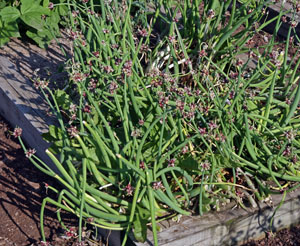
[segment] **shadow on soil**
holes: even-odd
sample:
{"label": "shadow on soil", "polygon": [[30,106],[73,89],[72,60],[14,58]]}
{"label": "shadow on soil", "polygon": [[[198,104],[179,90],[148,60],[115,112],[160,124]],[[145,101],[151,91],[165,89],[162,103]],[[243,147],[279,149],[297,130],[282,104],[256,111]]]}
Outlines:
{"label": "shadow on soil", "polygon": [[[39,217],[41,205],[43,198],[47,196],[44,186],[45,182],[53,184],[54,180],[38,171],[26,158],[23,151],[17,143],[12,139],[7,138],[8,132],[3,133],[3,122],[0,120],[0,217],[2,225],[0,228],[0,236],[15,237],[15,242],[19,242],[15,245],[33,245],[40,241],[39,223],[40,223]],[[44,224],[47,238],[52,238],[57,232],[58,225],[56,221],[56,217],[55,208],[47,206],[45,210]],[[64,221],[67,225],[75,219],[62,214]],[[55,199],[55,194],[53,198]]]}

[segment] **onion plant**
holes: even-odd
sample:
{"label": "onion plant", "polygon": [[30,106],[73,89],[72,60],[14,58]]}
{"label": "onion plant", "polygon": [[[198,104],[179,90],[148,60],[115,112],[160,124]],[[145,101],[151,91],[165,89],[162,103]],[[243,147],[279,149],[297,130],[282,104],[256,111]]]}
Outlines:
{"label": "onion plant", "polygon": [[[49,132],[43,136],[53,145],[46,152],[60,172],[55,174],[48,166],[21,143],[30,160],[42,171],[56,178],[65,188],[60,190],[54,187],[48,187],[59,196],[56,200],[45,198],[41,210],[41,228],[43,241],[47,240],[43,231],[43,219],[45,204],[50,203],[79,217],[79,243],[82,239],[82,228],[84,223],[111,230],[125,230],[124,246],[129,232],[133,231],[136,240],[146,241],[147,226],[151,225],[155,245],[158,245],[157,224],[160,220],[172,218],[178,214],[185,215],[202,214],[212,209],[218,209],[231,199],[235,199],[239,205],[247,209],[242,200],[248,200],[252,206],[256,206],[256,202],[273,193],[287,192],[295,188],[294,183],[300,180],[298,155],[300,142],[298,129],[300,122],[298,115],[300,96],[297,54],[288,61],[288,49],[295,44],[287,42],[284,50],[275,50],[276,34],[281,24],[283,13],[266,23],[262,18],[269,1],[243,1],[242,6],[236,1],[134,1],[69,1],[70,37],[73,41],[73,56],[67,64],[70,80],[68,86],[63,90],[52,91],[39,80],[35,81],[58,120],[58,126],[49,126]],[[251,38],[271,22],[277,22],[273,37],[261,53],[261,48],[251,46]],[[249,68],[249,61],[254,61],[257,67]],[[58,219],[64,226],[58,209]],[[291,25],[289,35],[295,26]]]}

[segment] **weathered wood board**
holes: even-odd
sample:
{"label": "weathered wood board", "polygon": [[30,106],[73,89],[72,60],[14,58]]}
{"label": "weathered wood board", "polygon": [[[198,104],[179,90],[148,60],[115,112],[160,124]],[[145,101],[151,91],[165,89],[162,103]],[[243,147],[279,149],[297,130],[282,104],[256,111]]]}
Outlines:
{"label": "weathered wood board", "polygon": [[[300,25],[298,24],[300,21],[300,15],[298,12],[293,18],[293,13],[292,15],[291,11],[293,7],[292,4],[287,1],[286,0],[283,6],[282,5],[282,1],[278,1],[280,2],[271,5],[267,8],[266,15],[266,21],[270,20],[275,17],[279,15],[281,9],[287,18],[287,22],[281,24],[281,25],[276,35],[282,38],[287,38],[290,26],[290,22],[295,20],[297,24],[295,28],[295,32],[291,30],[291,36],[294,36],[296,33],[300,38]],[[273,22],[264,28],[265,31],[272,33],[274,32],[276,26],[276,22]]]}
{"label": "weathered wood board", "polygon": [[48,125],[52,124],[56,121],[47,115],[48,107],[38,92],[32,85],[30,81],[19,74],[14,64],[9,61],[6,57],[0,57],[0,113],[5,119],[9,121],[12,126],[17,126],[23,128],[22,138],[30,148],[35,148],[38,156],[48,164],[53,170],[58,171],[50,159],[46,154],[45,151],[50,145],[42,139],[41,134],[47,131]]}
{"label": "weathered wood board", "polygon": [[[214,246],[239,245],[251,239],[255,239],[264,237],[266,232],[270,230],[270,222],[273,215],[274,211],[282,199],[282,195],[273,196],[273,207],[268,206],[266,203],[260,203],[260,208],[250,211],[246,211],[242,209],[230,209],[220,212],[212,212],[202,216],[186,217],[178,223],[170,226],[166,222],[161,224],[162,231],[158,235],[160,246]],[[294,224],[299,223],[300,219],[300,191],[288,194],[284,203],[275,214],[272,230],[278,230],[282,228],[289,227]],[[149,234],[149,240],[144,243],[135,243],[139,246],[151,246],[153,241],[150,232]]]}

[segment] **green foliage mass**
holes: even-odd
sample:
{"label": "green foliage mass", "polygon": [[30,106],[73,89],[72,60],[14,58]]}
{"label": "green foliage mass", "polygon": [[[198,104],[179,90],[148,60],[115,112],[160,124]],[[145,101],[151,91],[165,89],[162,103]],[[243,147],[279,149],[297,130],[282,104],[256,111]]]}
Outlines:
{"label": "green foliage mass", "polygon": [[[59,33],[59,25],[62,16],[66,15],[67,11],[67,7],[63,5],[54,6],[58,4],[62,3],[66,0],[58,0],[51,2],[48,0],[22,0],[18,1],[14,0],[15,1],[0,1],[0,47],[4,45],[9,41],[11,37],[20,37],[24,33],[31,39],[38,44],[41,48],[45,48],[53,38],[53,37]],[[54,7],[52,8],[52,3]]]}
{"label": "green foliage mass", "polygon": [[[288,52],[293,43],[286,42],[281,50],[276,50],[276,32],[280,29],[282,13],[267,22],[263,17],[267,1],[246,1],[240,6],[237,0],[227,1],[191,0],[179,1],[90,1],[69,1],[69,34],[73,41],[73,56],[68,62],[69,84],[62,90],[53,91],[40,82],[40,88],[58,121],[43,137],[53,145],[46,151],[60,172],[60,176],[24,148],[31,161],[42,171],[55,178],[63,185],[63,189],[49,188],[58,195],[58,199],[45,198],[41,210],[41,231],[44,242],[43,217],[46,201],[79,217],[78,241],[82,241],[82,221],[101,228],[126,231],[123,246],[129,232],[133,231],[136,239],[143,242],[147,236],[147,226],[151,223],[154,245],[158,246],[159,221],[181,215],[202,214],[213,209],[218,210],[233,198],[241,207],[247,209],[245,201],[255,207],[255,199],[260,200],[271,194],[292,191],[296,187],[293,182],[300,182],[300,133],[299,104],[300,100],[299,71],[299,49],[291,57]],[[253,40],[269,22],[276,22],[275,33],[263,47],[252,46]],[[19,18],[37,30],[40,26],[33,17]],[[2,15],[15,19],[19,12],[8,9],[12,14]],[[288,40],[294,27],[290,25]],[[295,36],[295,41],[300,42],[299,37]],[[30,11],[23,6],[23,12]],[[58,220],[62,221],[58,210]]]}

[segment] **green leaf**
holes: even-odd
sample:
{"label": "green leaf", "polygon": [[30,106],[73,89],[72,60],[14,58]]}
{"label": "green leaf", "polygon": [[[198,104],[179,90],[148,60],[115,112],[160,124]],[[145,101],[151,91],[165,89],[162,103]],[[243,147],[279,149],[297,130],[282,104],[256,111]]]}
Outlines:
{"label": "green leaf", "polygon": [[0,16],[1,16],[3,21],[6,22],[12,22],[19,18],[20,17],[20,13],[18,9],[15,7],[8,6],[8,7],[3,8],[0,12]]}
{"label": "green leaf", "polygon": [[60,141],[56,141],[53,143],[51,145],[49,149],[52,153],[56,155],[60,154],[62,149],[63,143],[63,142],[61,139]]}
{"label": "green leaf", "polygon": [[56,90],[54,94],[56,100],[58,104],[59,105],[65,110],[69,110],[69,109],[71,102],[68,94],[63,90]]}
{"label": "green leaf", "polygon": [[20,34],[18,30],[18,26],[16,22],[4,23],[0,20],[0,47],[9,42],[10,38],[13,37],[20,37]]}
{"label": "green leaf", "polygon": [[38,30],[43,30],[44,26],[44,24],[41,15],[38,13],[33,13],[31,14],[21,15],[21,18],[23,22],[27,25],[32,27]]}
{"label": "green leaf", "polygon": [[95,164],[98,164],[100,162],[98,156],[96,152],[96,148],[93,148],[89,147],[90,157]]}
{"label": "green leaf", "polygon": [[51,11],[47,8],[40,6],[40,1],[25,0],[21,0],[21,18],[24,22],[26,24],[38,30],[43,30],[44,26],[44,22],[42,18],[43,15],[49,15]]}
{"label": "green leaf", "polygon": [[41,135],[44,140],[50,143],[51,142],[55,140],[50,134],[49,132],[45,132],[47,133],[42,133]]}
{"label": "green leaf", "polygon": [[10,41],[11,40],[7,37],[5,37],[1,36],[0,39],[0,47],[1,47]]}
{"label": "green leaf", "polygon": [[135,219],[133,222],[133,228],[134,228],[133,232],[136,240],[137,240],[140,242],[145,242],[147,237],[147,224],[150,217],[150,213],[148,210],[144,209],[137,205],[137,209],[138,213],[135,214]]}
{"label": "green leaf", "polygon": [[7,4],[6,1],[2,1],[4,2],[0,1],[0,10],[6,7]]}
{"label": "green leaf", "polygon": [[58,9],[59,15],[64,16],[66,16],[68,13],[68,7],[65,5],[61,5],[57,7],[59,8]]}
{"label": "green leaf", "polygon": [[92,111],[93,119],[93,123],[94,121],[95,125],[98,125],[100,121],[100,119],[98,114],[96,110],[96,109],[93,108]]}
{"label": "green leaf", "polygon": [[42,1],[38,0],[34,1],[32,0],[21,0],[21,13],[24,14],[31,12],[36,6],[40,6],[40,2]]}
{"label": "green leaf", "polygon": [[39,46],[39,47],[44,49],[46,48],[50,41],[50,40],[47,34],[48,31],[47,30],[43,31],[37,31],[33,29],[32,30],[28,30],[26,33],[27,36],[36,42]]}
{"label": "green leaf", "polygon": [[43,137],[46,141],[51,140],[49,141],[58,140],[62,139],[63,133],[63,131],[59,128],[53,125],[50,125],[49,127],[49,131],[46,133],[42,134]]}
{"label": "green leaf", "polygon": [[48,8],[50,1],[48,0],[44,0],[43,3],[43,7]]}
{"label": "green leaf", "polygon": [[66,154],[70,156],[72,156],[72,158],[78,160],[82,160],[83,156],[84,158],[83,150],[79,148],[71,147],[64,147],[63,149],[65,153]]}
{"label": "green leaf", "polygon": [[199,165],[197,161],[197,159],[196,161],[192,155],[188,156],[189,157],[182,159],[184,160],[179,160],[179,164],[178,166],[187,171],[199,171]]}
{"label": "green leaf", "polygon": [[[60,17],[58,13],[56,12],[51,12],[51,15],[47,18],[46,18],[45,22],[47,26],[49,26],[52,30],[53,31],[57,33],[58,35],[59,33],[59,28],[58,24],[60,21]],[[50,36],[52,40],[52,36],[50,32],[49,33],[49,38]]]}
{"label": "green leaf", "polygon": [[209,4],[208,9],[211,9],[215,11],[217,15],[219,13],[220,5],[221,5],[219,0],[211,0],[213,1],[209,1]]}

